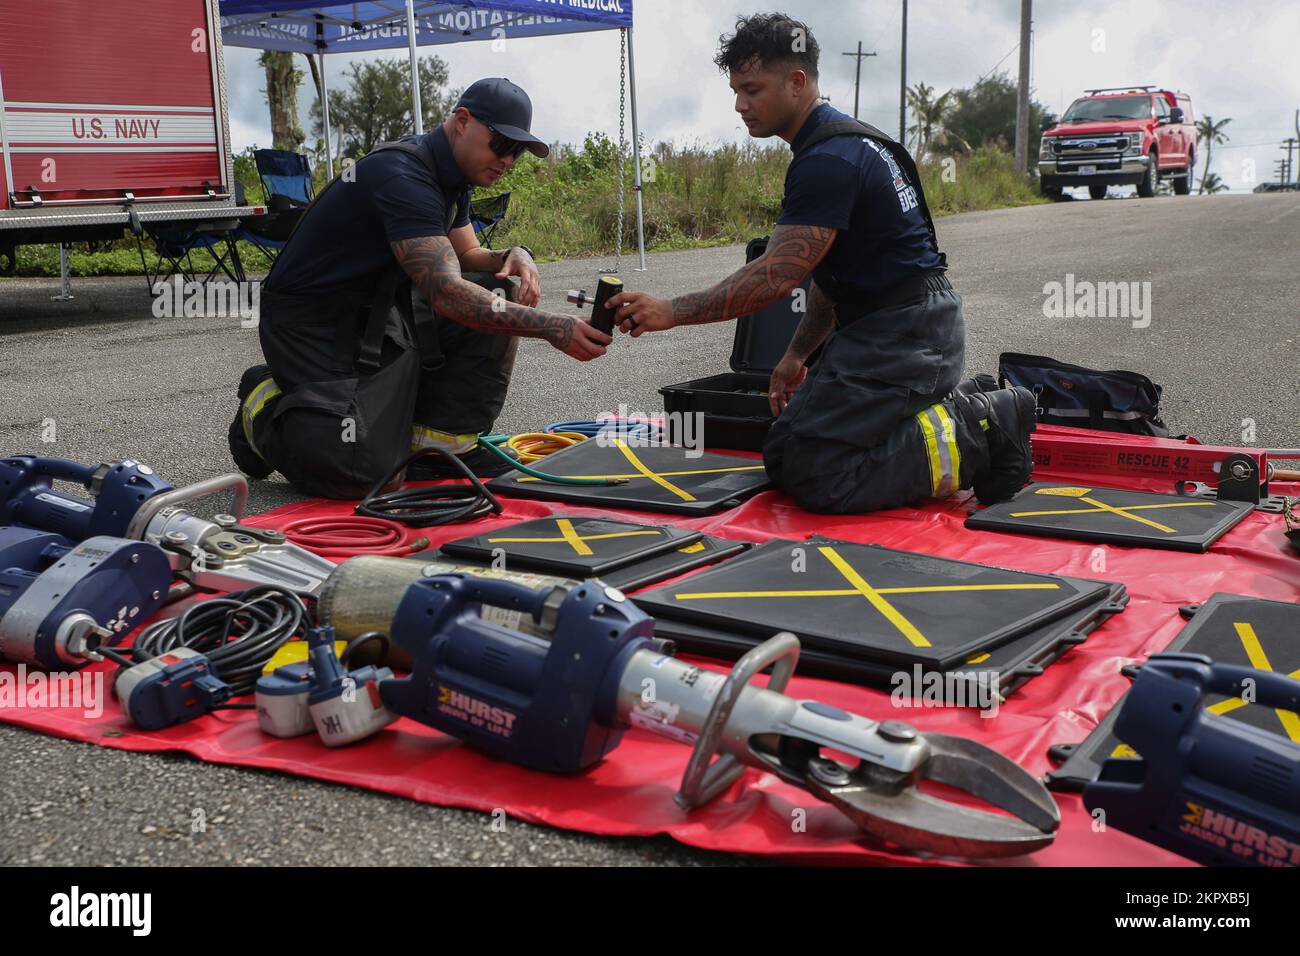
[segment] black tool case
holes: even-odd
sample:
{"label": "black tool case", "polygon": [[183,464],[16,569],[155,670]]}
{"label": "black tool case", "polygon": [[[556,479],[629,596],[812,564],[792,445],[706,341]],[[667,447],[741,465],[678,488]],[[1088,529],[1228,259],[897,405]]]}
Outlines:
{"label": "black tool case", "polygon": [[[773,421],[768,396],[771,373],[784,354],[806,309],[811,281],[810,277],[801,284],[802,295],[795,293],[755,314],[738,318],[735,322],[734,344],[729,364],[732,371],[660,388],[664,402],[669,442],[680,443],[690,434],[682,435],[681,421],[673,413],[682,415],[703,413],[704,441],[708,447],[736,450],[761,451],[764,440]],[[746,262],[761,256],[767,248],[768,236],[751,240],[746,249]],[[795,304],[801,300],[805,309],[796,311]]]}

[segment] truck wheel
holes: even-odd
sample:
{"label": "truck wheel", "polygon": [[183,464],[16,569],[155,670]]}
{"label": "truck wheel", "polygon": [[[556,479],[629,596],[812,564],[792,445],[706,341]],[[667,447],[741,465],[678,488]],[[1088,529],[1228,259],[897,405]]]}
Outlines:
{"label": "truck wheel", "polygon": [[1157,155],[1154,150],[1149,153],[1149,162],[1146,173],[1143,179],[1137,186],[1137,193],[1139,197],[1150,198],[1155,195],[1158,178],[1157,163]]}
{"label": "truck wheel", "polygon": [[1101,200],[1106,196],[1107,190],[1107,186],[1103,185],[1089,185],[1088,189],[1091,199],[1096,200]]}
{"label": "truck wheel", "polygon": [[1190,153],[1187,165],[1180,174],[1175,175],[1172,179],[1173,188],[1176,195],[1187,195],[1191,193],[1192,177],[1192,173],[1194,166],[1194,161]]}
{"label": "truck wheel", "polygon": [[1048,186],[1040,183],[1040,191],[1041,195],[1049,199],[1058,200],[1062,198],[1062,188],[1058,186]]}

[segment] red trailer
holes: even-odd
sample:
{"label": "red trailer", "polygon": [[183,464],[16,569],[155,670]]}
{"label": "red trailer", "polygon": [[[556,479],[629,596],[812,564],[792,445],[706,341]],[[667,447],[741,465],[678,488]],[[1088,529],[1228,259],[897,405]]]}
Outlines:
{"label": "red trailer", "polygon": [[183,222],[224,224],[262,211],[236,204],[217,0],[43,0],[39,3],[0,0],[0,273],[12,270],[18,245],[118,238],[129,225],[137,234],[152,225]]}

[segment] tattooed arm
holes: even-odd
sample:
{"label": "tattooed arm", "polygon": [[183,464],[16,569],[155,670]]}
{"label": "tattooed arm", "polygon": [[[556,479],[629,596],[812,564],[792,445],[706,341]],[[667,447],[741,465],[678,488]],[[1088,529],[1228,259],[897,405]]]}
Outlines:
{"label": "tattooed arm", "polygon": [[814,281],[811,285],[807,311],[801,320],[786,351],[772,373],[769,388],[769,402],[773,415],[780,415],[807,376],[806,361],[825,339],[835,324],[834,305]]}
{"label": "tattooed arm", "polygon": [[807,310],[800,322],[787,349],[787,354],[804,363],[821,344],[835,325],[834,305],[814,281],[811,285]]}
{"label": "tattooed arm", "polygon": [[448,238],[440,236],[428,236],[396,241],[390,244],[395,257],[435,311],[467,326],[496,333],[547,339],[555,348],[583,361],[603,355],[612,339],[578,317],[547,312],[510,302],[463,278],[456,252]]}
{"label": "tattooed arm", "polygon": [[711,289],[666,300],[638,292],[623,293],[610,299],[610,305],[617,308],[616,319],[622,330],[635,336],[647,331],[659,331],[679,325],[717,322],[755,313],[790,293],[825,257],[838,233],[835,228],[801,225],[778,225],[774,230],[765,253]]}

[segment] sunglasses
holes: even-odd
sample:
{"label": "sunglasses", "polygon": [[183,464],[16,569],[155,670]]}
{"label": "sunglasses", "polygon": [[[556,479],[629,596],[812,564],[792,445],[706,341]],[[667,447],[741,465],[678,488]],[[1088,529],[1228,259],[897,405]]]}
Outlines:
{"label": "sunglasses", "polygon": [[528,149],[528,145],[509,138],[502,134],[489,124],[484,124],[491,133],[489,147],[495,155],[501,158],[511,157],[516,159]]}

